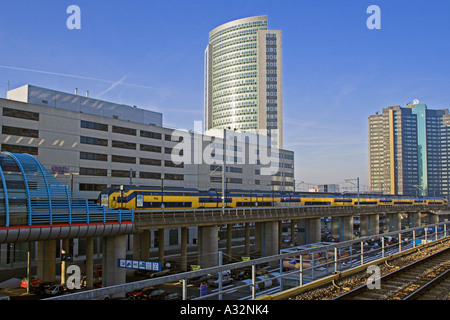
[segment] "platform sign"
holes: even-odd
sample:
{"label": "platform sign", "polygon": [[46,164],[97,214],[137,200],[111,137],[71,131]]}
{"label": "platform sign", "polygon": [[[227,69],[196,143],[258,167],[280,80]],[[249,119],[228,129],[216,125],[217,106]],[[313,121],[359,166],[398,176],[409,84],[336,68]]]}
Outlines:
{"label": "platform sign", "polygon": [[118,259],[118,267],[123,268],[132,269],[136,269],[150,271],[154,271],[158,272],[161,271],[161,263],[159,262],[145,261],[138,260],[124,259]]}

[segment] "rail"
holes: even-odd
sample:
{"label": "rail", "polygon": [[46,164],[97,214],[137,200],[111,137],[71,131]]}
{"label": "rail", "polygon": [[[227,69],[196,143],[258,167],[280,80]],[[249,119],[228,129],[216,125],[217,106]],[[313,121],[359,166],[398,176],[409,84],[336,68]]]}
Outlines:
{"label": "rail", "polygon": [[196,226],[201,226],[223,224],[241,222],[258,222],[310,218],[318,218],[326,216],[342,216],[365,215],[385,213],[430,212],[444,210],[448,209],[446,205],[416,205],[394,206],[381,205],[373,206],[331,206],[287,206],[267,207],[237,208],[197,209],[136,210],[134,220],[136,228],[143,228],[150,227],[154,228]]}
{"label": "rail", "polygon": [[[401,281],[403,274],[408,271],[413,270],[425,262],[433,261],[437,257],[441,257],[444,253],[448,253],[450,249],[446,248],[442,250],[419,260],[413,262],[403,267],[386,274],[379,278],[379,281],[384,283],[390,279],[395,279],[395,285],[398,286],[398,290],[400,293],[408,287],[407,281]],[[357,299],[362,296],[367,292],[372,293],[371,289],[366,285],[362,285],[355,288],[332,299],[332,300],[336,300]],[[376,293],[376,297],[380,298],[386,295],[381,291]],[[417,279],[414,280],[414,284],[418,283],[422,278],[417,275]],[[398,294],[400,294],[390,287],[388,288]],[[415,295],[408,295],[408,299]],[[419,286],[422,288],[425,284],[425,283]],[[403,285],[406,288],[402,288]],[[417,293],[418,291],[421,289],[417,289]]]}

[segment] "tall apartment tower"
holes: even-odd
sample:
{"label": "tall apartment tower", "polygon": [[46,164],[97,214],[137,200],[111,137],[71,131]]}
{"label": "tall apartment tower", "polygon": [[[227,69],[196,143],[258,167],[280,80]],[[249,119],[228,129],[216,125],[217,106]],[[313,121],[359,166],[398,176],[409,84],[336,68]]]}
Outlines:
{"label": "tall apartment tower", "polygon": [[209,42],[205,51],[204,116],[205,130],[216,128],[255,132],[266,135],[271,138],[272,147],[283,148],[282,125],[282,39],[280,30],[268,30],[267,16],[256,16],[232,21],[217,27],[209,33]]}
{"label": "tall apartment tower", "polygon": [[449,160],[450,134],[450,117],[447,110],[429,110],[426,105],[415,101],[405,107],[393,106],[383,109],[381,113],[369,116],[369,178],[371,191],[380,192],[388,194],[427,196],[449,196],[450,192],[449,186],[450,164]]}

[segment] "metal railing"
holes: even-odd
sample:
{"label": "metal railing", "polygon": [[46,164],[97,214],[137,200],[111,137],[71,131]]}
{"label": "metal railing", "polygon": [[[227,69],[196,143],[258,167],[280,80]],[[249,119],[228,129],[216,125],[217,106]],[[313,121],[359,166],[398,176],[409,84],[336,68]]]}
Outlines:
{"label": "metal railing", "polygon": [[[299,289],[331,276],[356,268],[363,268],[383,258],[391,257],[396,254],[408,251],[422,244],[450,237],[450,222],[442,222],[435,224],[407,229],[336,243],[324,243],[312,244],[306,249],[298,248],[286,253],[261,258],[193,271],[176,274],[98,289],[50,298],[52,300],[76,300],[93,299],[106,295],[121,294],[146,287],[181,281],[183,294],[186,300],[186,287],[189,279],[195,278],[209,274],[218,274],[228,270],[232,272],[245,268],[251,268],[252,272],[249,281],[207,295],[195,297],[195,300],[219,298],[228,293],[235,291],[243,291],[242,299],[254,299],[269,294],[267,290],[271,291],[272,299],[285,299],[284,293],[293,289]],[[285,271],[282,262],[287,259],[297,259],[300,263],[299,268]],[[255,270],[272,265],[272,273],[270,277],[264,278],[257,277]],[[376,248],[369,248],[365,243],[370,240],[379,240],[382,244]],[[261,290],[262,285],[269,280],[276,285]],[[321,257],[313,258],[320,253],[329,253],[328,259],[325,260]],[[384,241],[390,237],[398,239],[390,244]],[[304,267],[303,262],[309,261],[310,266]]]}

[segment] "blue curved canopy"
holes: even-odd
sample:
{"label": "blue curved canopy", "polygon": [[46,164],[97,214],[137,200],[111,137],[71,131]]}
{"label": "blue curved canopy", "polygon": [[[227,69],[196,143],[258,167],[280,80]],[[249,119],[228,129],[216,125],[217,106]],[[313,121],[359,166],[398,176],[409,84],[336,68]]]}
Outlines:
{"label": "blue curved canopy", "polygon": [[21,226],[67,224],[81,223],[118,222],[133,221],[133,210],[107,210],[103,207],[89,203],[87,199],[71,193],[67,186],[63,184],[44,168],[34,156],[27,154],[21,154],[5,152],[0,152],[0,227]]}

